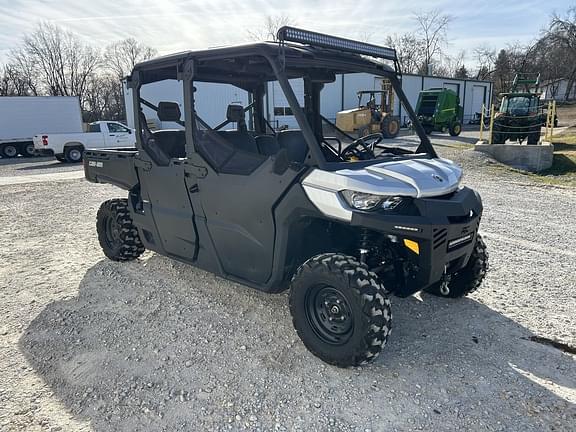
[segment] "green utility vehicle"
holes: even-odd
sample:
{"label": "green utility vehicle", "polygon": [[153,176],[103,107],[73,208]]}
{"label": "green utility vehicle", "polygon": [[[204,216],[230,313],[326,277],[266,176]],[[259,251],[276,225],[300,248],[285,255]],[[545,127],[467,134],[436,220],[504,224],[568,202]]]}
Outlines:
{"label": "green utility vehicle", "polygon": [[448,131],[451,136],[458,136],[461,132],[462,128],[461,121],[463,110],[457,93],[452,90],[443,88],[431,88],[420,92],[416,108],[417,115],[426,133],[429,134],[433,131],[445,132]]}
{"label": "green utility vehicle", "polygon": [[[521,143],[525,140],[528,145],[537,145],[540,138],[541,127],[545,125],[546,121],[546,113],[540,99],[541,94],[538,92],[539,78],[539,74],[532,74],[520,73],[515,76],[510,93],[500,93],[501,101],[500,109],[494,116],[491,144],[504,144],[506,140],[515,141]],[[520,86],[524,86],[523,90]]]}

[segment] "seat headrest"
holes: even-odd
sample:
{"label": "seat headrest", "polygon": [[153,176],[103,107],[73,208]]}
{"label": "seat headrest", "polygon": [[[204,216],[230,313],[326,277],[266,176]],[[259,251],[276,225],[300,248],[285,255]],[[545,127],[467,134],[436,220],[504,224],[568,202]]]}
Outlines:
{"label": "seat headrest", "polygon": [[237,123],[243,121],[245,118],[244,112],[244,108],[240,105],[234,104],[232,104],[227,106],[227,120],[231,122],[235,122]]}

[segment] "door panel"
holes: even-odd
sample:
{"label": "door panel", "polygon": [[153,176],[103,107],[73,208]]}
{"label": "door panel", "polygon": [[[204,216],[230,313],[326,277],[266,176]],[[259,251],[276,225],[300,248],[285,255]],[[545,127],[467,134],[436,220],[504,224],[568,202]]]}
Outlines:
{"label": "door panel", "polygon": [[161,239],[154,239],[156,243],[161,243],[161,247],[165,250],[167,254],[179,257],[189,261],[194,260],[197,239],[194,224],[194,213],[189,198],[184,177],[184,171],[181,162],[173,160],[168,167],[158,167],[153,164],[149,169],[143,168],[138,168],[139,177],[142,184],[142,189],[147,195],[155,224]]}
{"label": "door panel", "polygon": [[216,252],[225,273],[256,283],[265,283],[271,275],[274,250],[275,229],[273,210],[276,204],[298,175],[296,171],[289,169],[282,175],[272,174],[273,158],[268,158],[253,172],[249,175],[218,174],[210,170],[206,177],[198,180],[198,191],[204,212],[209,233],[216,248]]}

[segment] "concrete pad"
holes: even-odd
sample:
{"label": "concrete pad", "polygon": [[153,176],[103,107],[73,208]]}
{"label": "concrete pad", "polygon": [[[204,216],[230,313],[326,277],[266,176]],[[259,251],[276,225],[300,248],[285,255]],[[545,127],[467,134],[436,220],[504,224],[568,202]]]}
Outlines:
{"label": "concrete pad", "polygon": [[10,176],[6,177],[0,177],[0,186],[31,183],[41,183],[57,181],[70,180],[84,178],[84,170],[76,170],[78,171],[73,171],[33,175]]}
{"label": "concrete pad", "polygon": [[514,144],[489,144],[485,141],[478,141],[474,149],[491,155],[498,161],[518,169],[533,172],[537,172],[545,170],[551,167],[553,163],[553,154],[554,148],[552,144],[548,142],[543,142],[538,145]]}

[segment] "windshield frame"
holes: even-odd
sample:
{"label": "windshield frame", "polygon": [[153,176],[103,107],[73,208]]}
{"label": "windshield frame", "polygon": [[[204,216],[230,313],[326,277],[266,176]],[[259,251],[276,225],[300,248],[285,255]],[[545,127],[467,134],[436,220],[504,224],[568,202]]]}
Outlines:
{"label": "windshield frame", "polygon": [[[331,162],[327,161],[322,150],[322,141],[314,134],[321,116],[318,99],[311,104],[317,108],[311,111],[299,104],[289,79],[309,77],[313,83],[326,76],[334,76],[338,74],[367,73],[389,80],[399,101],[404,108],[420,141],[418,148],[415,152],[429,158],[438,157],[406,96],[401,87],[401,75],[398,69],[366,57],[331,49],[320,48],[297,44],[263,42],[243,46],[218,48],[201,51],[191,51],[150,60],[136,65],[131,76],[126,84],[135,90],[135,104],[139,99],[139,90],[142,85],[167,79],[176,79],[184,81],[184,100],[186,124],[192,126],[186,127],[187,141],[187,153],[196,151],[194,143],[195,127],[194,110],[195,112],[193,81],[233,84],[252,93],[259,93],[257,100],[261,101],[263,94],[256,89],[262,89],[266,82],[274,81],[278,82],[301,130],[310,153],[304,163],[309,166],[327,170],[340,169],[343,165],[350,168],[357,166],[358,162]],[[135,115],[134,121],[137,130],[141,130],[140,117]],[[373,159],[369,163],[378,163],[378,159]],[[135,106],[135,113],[139,112]]]}

